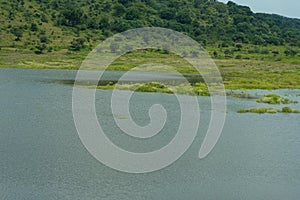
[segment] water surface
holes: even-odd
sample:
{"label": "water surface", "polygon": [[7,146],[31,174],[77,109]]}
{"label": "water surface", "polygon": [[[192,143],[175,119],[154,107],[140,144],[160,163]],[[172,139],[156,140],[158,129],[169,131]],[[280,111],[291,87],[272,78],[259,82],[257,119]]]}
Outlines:
{"label": "water surface", "polygon": [[[201,160],[197,158],[199,149],[206,131],[210,116],[210,97],[198,97],[201,111],[201,120],[198,135],[191,147],[181,158],[169,167],[153,173],[137,175],[123,173],[110,169],[93,158],[86,150],[79,140],[72,117],[72,84],[61,84],[60,80],[74,80],[77,71],[51,70],[0,69],[0,198],[9,200],[22,199],[97,199],[105,200],[122,199],[167,199],[271,199],[298,199],[300,195],[300,123],[300,115],[294,114],[266,114],[262,115],[254,114],[239,114],[235,111],[242,108],[256,107],[264,105],[248,99],[236,99],[228,97],[228,112],[224,129],[220,139],[215,148],[207,158]],[[98,90],[96,97],[97,115],[109,138],[117,145],[128,150],[140,152],[147,152],[161,147],[167,144],[177,131],[180,112],[175,95],[165,94],[137,93],[133,96],[130,106],[132,116],[138,124],[145,125],[149,122],[148,109],[153,103],[161,103],[167,109],[169,117],[163,132],[151,139],[145,141],[131,138],[121,132],[114,123],[109,106],[111,91]],[[300,100],[295,94],[300,94],[300,90],[279,90],[277,91],[250,91],[254,94],[278,93],[282,95],[287,94],[292,99]],[[290,106],[296,109],[300,109],[299,104]]]}

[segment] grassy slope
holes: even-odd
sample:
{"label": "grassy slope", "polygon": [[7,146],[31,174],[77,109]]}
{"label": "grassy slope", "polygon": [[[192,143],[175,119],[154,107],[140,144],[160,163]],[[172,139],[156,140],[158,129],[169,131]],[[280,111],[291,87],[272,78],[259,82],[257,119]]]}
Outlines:
{"label": "grassy slope", "polygon": [[[227,89],[267,89],[290,88],[300,88],[300,66],[298,58],[285,58],[287,61],[278,61],[272,60],[273,55],[269,55],[263,60],[236,59],[228,58],[230,59],[218,58],[214,59],[223,77]],[[38,55],[28,51],[9,48],[3,48],[1,51],[1,56],[0,67],[34,68],[39,69],[51,68],[52,69],[78,69],[88,52],[69,53],[65,50]],[[115,61],[109,69],[112,70],[129,70],[133,67],[145,63],[169,64],[182,73],[194,73],[196,72],[178,57],[171,54],[138,52],[126,55]],[[158,67],[156,70],[161,71]]]}
{"label": "grassy slope", "polygon": [[[0,37],[0,67],[34,68],[41,69],[49,68],[58,69],[78,69],[87,54],[100,41],[95,37],[102,31],[92,30],[85,30],[75,33],[71,28],[58,27],[54,25],[55,23],[51,18],[49,13],[47,13],[47,20],[43,21],[40,17],[34,17],[44,14],[39,9],[40,5],[34,1],[25,1],[25,5],[21,9],[30,12],[30,16],[33,16],[31,22],[38,25],[38,31],[31,31],[28,27],[24,28],[21,39],[16,41],[16,36],[11,33],[13,27],[18,27],[26,25],[30,26],[28,20],[24,19],[24,12],[14,12],[13,19],[6,19],[10,11],[9,3],[3,0],[0,0],[1,11],[0,24],[1,22]],[[227,89],[251,89],[259,88],[264,89],[287,88],[300,88],[300,55],[291,56],[287,56],[283,53],[290,46],[257,46],[244,43],[241,49],[231,46],[227,47],[211,46],[206,47],[207,51],[212,55],[223,76]],[[185,64],[179,61],[174,61],[173,55],[155,54],[141,55],[137,53],[122,58],[113,65],[111,69],[120,70],[127,70],[136,65],[142,63],[153,62],[153,57],[156,57],[156,62],[164,64],[172,64],[178,68],[184,73],[194,73],[189,67],[181,68]],[[81,52],[73,52],[68,50],[70,43],[74,37],[86,37],[92,35],[93,39],[85,43],[86,47]],[[36,46],[41,44],[40,37],[45,36],[50,40],[44,44],[48,47],[39,55],[34,53]],[[141,58],[136,61],[132,61],[132,56]],[[225,55],[226,50],[231,53]],[[272,54],[275,50],[279,54]]]}

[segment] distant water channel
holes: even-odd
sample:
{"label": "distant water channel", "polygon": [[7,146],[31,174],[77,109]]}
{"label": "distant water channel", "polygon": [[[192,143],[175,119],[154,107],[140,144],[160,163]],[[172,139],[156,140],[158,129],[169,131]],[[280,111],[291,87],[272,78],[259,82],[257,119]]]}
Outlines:
{"label": "distant water channel", "polygon": [[[300,114],[236,114],[237,109],[263,106],[250,99],[240,99],[228,97],[227,106],[228,110],[225,127],[219,141],[209,156],[202,160],[198,160],[198,152],[207,130],[210,117],[210,97],[198,97],[201,114],[200,128],[197,136],[191,147],[182,157],[169,167],[156,172],[141,175],[123,173],[110,169],[96,160],[90,155],[82,144],[75,129],[72,113],[72,84],[77,71],[57,70],[0,69],[0,199],[8,200],[31,199],[110,200],[149,200],[178,200],[220,199],[279,200],[283,199],[294,200],[299,199],[300,193]],[[175,95],[152,93],[135,93],[132,98],[130,104],[131,113],[137,124],[142,125],[149,123],[148,109],[155,103],[163,104],[168,113],[168,119],[162,133],[145,141],[132,138],[121,132],[114,122],[110,107],[111,91],[97,90],[96,99],[97,115],[110,139],[117,145],[130,151],[141,152],[147,152],[163,147],[173,138],[177,130],[180,118],[180,110]],[[249,92],[257,95],[261,94],[274,93],[285,95],[300,102],[300,90],[285,90],[269,91],[257,90]],[[137,72],[135,77],[176,80],[172,74],[153,74]],[[111,81],[120,76],[119,72],[108,72],[106,81]],[[293,109],[300,109],[300,104],[290,105]]]}

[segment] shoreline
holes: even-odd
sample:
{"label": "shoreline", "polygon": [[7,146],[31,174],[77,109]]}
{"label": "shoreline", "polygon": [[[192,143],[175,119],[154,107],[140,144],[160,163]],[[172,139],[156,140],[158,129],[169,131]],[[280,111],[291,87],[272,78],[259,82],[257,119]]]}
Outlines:
{"label": "shoreline", "polygon": [[[300,89],[300,60],[296,57],[284,57],[288,60],[276,61],[276,57],[269,55],[265,57],[259,57],[250,59],[218,58],[211,58],[218,68],[223,80],[226,89],[231,90],[249,90],[262,89],[266,90],[285,89]],[[85,51],[74,53],[64,51],[47,53],[38,55],[21,50],[13,51],[2,49],[0,52],[1,57],[0,68],[34,69],[69,70],[78,70],[89,52]],[[168,65],[175,71],[179,72],[180,74],[190,76],[193,83],[198,82],[202,82],[199,77],[192,77],[199,73],[196,69],[179,56],[171,53],[166,54],[158,51],[144,50],[146,51],[136,51],[123,55],[116,60],[105,70],[114,71],[129,71],[134,68],[137,69],[141,64],[150,63],[151,65],[144,66],[134,71],[155,72],[163,73],[171,71],[161,65]],[[102,70],[92,68],[86,70]]]}
{"label": "shoreline", "polygon": [[[236,76],[232,77],[228,76],[228,74],[221,74],[223,79],[223,83],[226,90],[268,90],[291,89],[300,89],[300,70],[292,74],[290,71],[285,72],[285,78],[279,73],[271,74],[267,72],[263,73],[259,71],[257,72],[250,72],[253,74],[249,74],[248,78],[247,75],[244,71],[242,76],[238,76],[239,71]],[[43,70],[66,70],[75,71],[79,70],[79,67],[73,66],[46,67],[30,66],[30,67],[7,65],[0,65],[0,69],[20,69]],[[121,70],[111,68],[106,71],[127,71],[125,70]],[[193,77],[196,74],[190,74],[188,73],[184,75]],[[166,72],[153,72],[156,73],[173,73],[165,71]],[[152,72],[150,71],[143,71],[139,70],[138,72]],[[264,80],[264,77],[266,77],[270,80]],[[94,68],[89,70],[95,70]],[[283,77],[277,77],[281,75]],[[289,77],[293,77],[290,80]],[[288,75],[291,74],[291,76]]]}

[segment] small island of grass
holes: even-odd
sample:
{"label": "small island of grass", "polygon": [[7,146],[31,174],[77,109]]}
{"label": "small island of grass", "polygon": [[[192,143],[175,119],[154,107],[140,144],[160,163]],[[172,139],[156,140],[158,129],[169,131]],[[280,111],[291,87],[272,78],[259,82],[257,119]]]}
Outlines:
{"label": "small island of grass", "polygon": [[300,113],[300,111],[299,110],[295,110],[289,107],[284,107],[280,109],[274,108],[253,108],[245,109],[241,109],[236,112],[241,113],[253,113],[262,114],[267,113],[271,114],[282,113]]}
{"label": "small island of grass", "polygon": [[186,84],[172,85],[168,85],[158,82],[150,82],[148,83],[138,83],[118,84],[119,83],[114,84],[100,85],[96,87],[97,89],[108,90],[118,89],[119,90],[128,90],[138,92],[149,92],[158,93],[177,94],[193,96],[210,96],[210,94],[208,90],[207,85],[203,83],[197,83],[193,85]]}
{"label": "small island of grass", "polygon": [[269,95],[264,95],[264,96],[256,100],[256,102],[260,103],[273,104],[295,104],[299,102],[297,101],[291,100],[287,98],[284,98],[277,94],[267,94]]}

